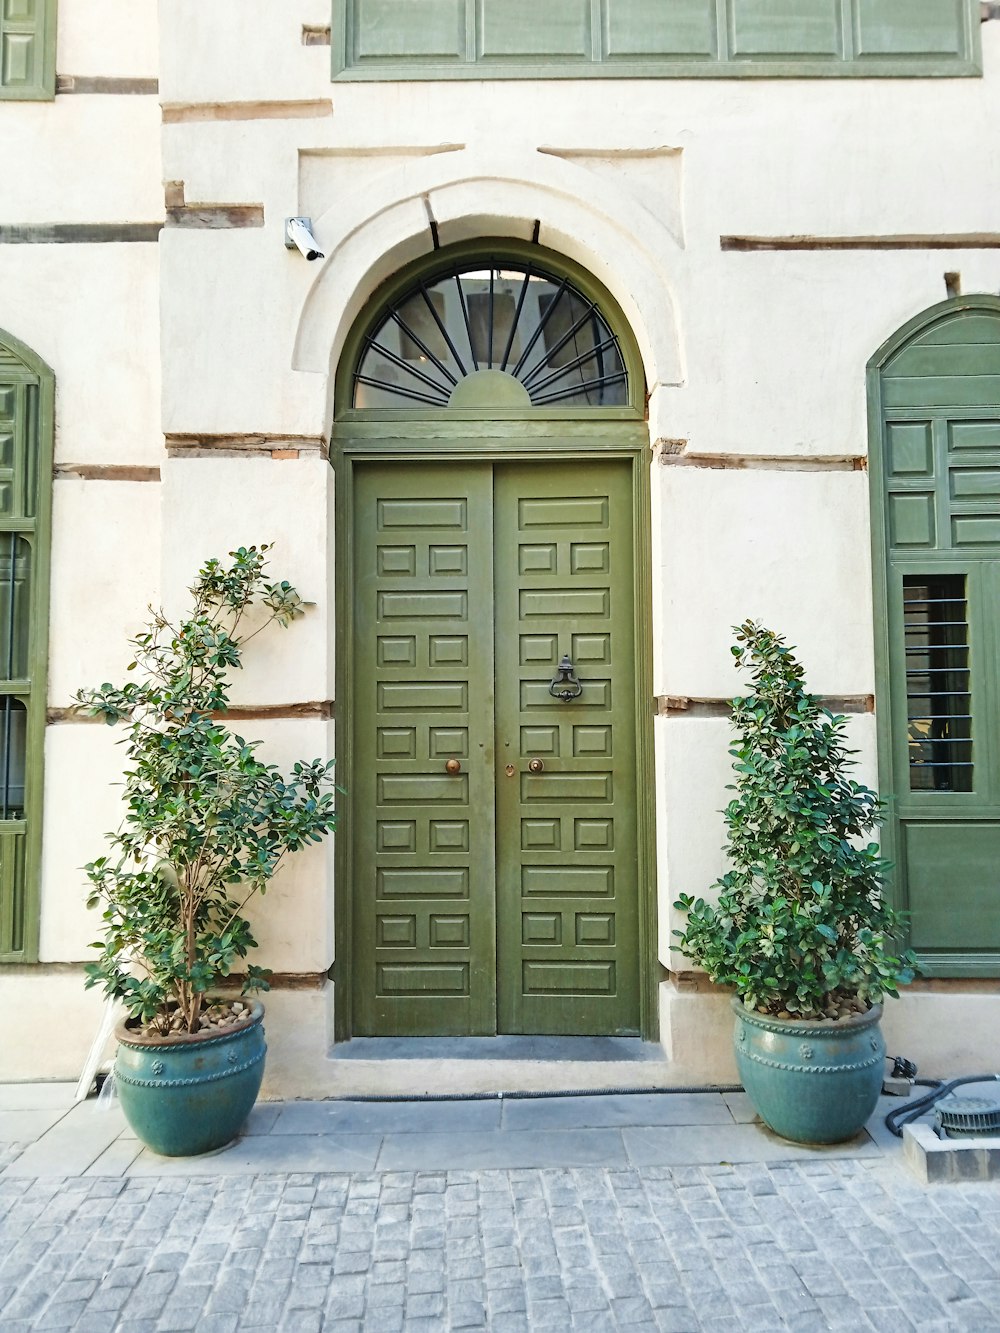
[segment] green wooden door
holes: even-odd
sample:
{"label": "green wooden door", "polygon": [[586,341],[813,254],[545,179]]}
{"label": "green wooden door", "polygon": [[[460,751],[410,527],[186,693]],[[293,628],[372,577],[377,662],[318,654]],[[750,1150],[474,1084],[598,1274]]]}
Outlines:
{"label": "green wooden door", "polygon": [[[604,1033],[639,1031],[638,938],[636,867],[633,603],[631,478],[627,464],[534,464],[498,469],[495,492],[498,791],[498,885],[500,1022],[507,1032]],[[551,696],[549,687],[562,656],[569,655],[583,692],[568,703]]]}
{"label": "green wooden door", "polygon": [[[354,585],[353,771],[350,781],[354,834],[354,1032],[358,1035],[638,1032],[639,1000],[632,489],[628,463],[374,464],[357,468]],[[583,688],[579,699],[563,703],[548,692],[562,655],[570,655]]]}

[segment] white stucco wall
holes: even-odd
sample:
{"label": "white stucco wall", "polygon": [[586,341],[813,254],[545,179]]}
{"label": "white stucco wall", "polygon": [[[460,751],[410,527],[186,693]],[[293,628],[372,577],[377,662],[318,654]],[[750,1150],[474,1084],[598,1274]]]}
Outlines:
{"label": "white stucco wall", "polygon": [[[55,488],[50,706],[63,709],[77,686],[121,671],[125,636],[150,600],[176,605],[199,562],[240,543],[276,541],[272,568],[316,604],[304,621],[257,642],[234,686],[234,702],[249,708],[333,700],[335,598],[332,472],[320,454],[271,459],[266,441],[329,435],[336,361],[351,325],[380,281],[429,248],[432,216],[443,243],[475,235],[531,236],[583,264],[608,286],[634,330],[647,372],[650,441],[683,441],[692,454],[849,460],[867,453],[864,363],[905,320],[945,296],[944,271],[960,271],[964,291],[1000,291],[1000,250],[732,252],[719,246],[724,235],[840,236],[995,232],[1000,173],[996,110],[1000,71],[1000,22],[984,25],[985,78],[957,80],[330,84],[328,48],[302,45],[301,26],[328,23],[330,7],[315,0],[164,0],[61,0],[58,63],[66,76],[160,79],[160,95],[61,94],[52,104],[0,105],[6,182],[0,224],[153,222],[163,217],[162,181],[182,181],[187,203],[262,206],[263,227],[168,228],[154,244],[0,245],[0,324],[39,352],[57,374],[57,465],[159,467],[161,482],[58,480]],[[726,697],[739,688],[728,651],[732,623],[757,615],[797,644],[814,692],[864,696],[874,691],[867,479],[861,470],[715,470],[652,464],[654,692],[663,696]],[[96,853],[95,832],[115,823],[113,732],[64,720],[48,730],[41,956],[48,965],[79,960],[94,925],[81,906],[79,865]],[[705,891],[721,871],[728,732],[723,719],[669,716],[656,719],[660,960],[683,971],[670,939],[677,891]],[[323,974],[333,958],[332,849],[302,856],[254,911],[265,963],[283,972]],[[718,996],[662,991],[663,1042],[688,1081],[726,1075],[728,1016]],[[278,759],[333,752],[332,724],[319,718],[241,721]],[[261,452],[167,458],[163,436],[258,437]],[[327,259],[311,265],[282,245],[285,217],[311,214]],[[51,1064],[19,1052],[15,1070],[61,1075],[85,1044],[84,1023]],[[926,993],[907,1003],[906,1034],[933,1024],[945,1001]],[[851,718],[866,780],[875,782],[873,717]],[[0,1002],[27,994],[31,977],[0,974]],[[995,1024],[995,997],[978,997],[959,1011]],[[298,1003],[291,991],[274,1008],[291,1035]],[[300,1001],[317,1023],[329,1012],[328,993]],[[237,119],[216,119],[208,103],[241,103]],[[304,118],[274,103],[316,103]],[[313,1032],[304,1062],[326,1046]]]}

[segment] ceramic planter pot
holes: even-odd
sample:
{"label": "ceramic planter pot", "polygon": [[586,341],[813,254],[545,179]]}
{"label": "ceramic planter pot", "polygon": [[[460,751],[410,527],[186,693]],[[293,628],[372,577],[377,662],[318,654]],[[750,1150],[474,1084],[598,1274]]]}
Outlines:
{"label": "ceramic planter pot", "polygon": [[883,1085],[885,1045],[880,1029],[881,1005],[849,1019],[816,1021],[776,1018],[746,1009],[738,997],[734,997],[736,1059],[741,1081],[761,1119],[776,1133],[796,1143],[828,1144],[846,1141],[858,1134],[875,1109]]}
{"label": "ceramic planter pot", "polygon": [[264,1011],[260,1002],[252,1002],[250,1016],[243,1022],[225,1030],[165,1037],[140,1037],[125,1023],[115,1032],[119,1045],[114,1069],[117,1093],[127,1122],[145,1146],[164,1156],[191,1156],[218,1149],[235,1138],[254,1105],[262,1080],[266,1047],[262,1023]]}

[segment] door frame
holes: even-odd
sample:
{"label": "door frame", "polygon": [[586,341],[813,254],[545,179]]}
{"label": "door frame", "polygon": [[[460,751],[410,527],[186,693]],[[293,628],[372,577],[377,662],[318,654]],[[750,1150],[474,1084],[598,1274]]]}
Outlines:
{"label": "door frame", "polygon": [[[651,487],[648,430],[642,422],[601,423],[600,435],[559,424],[524,421],[500,423],[438,422],[435,434],[414,439],[402,423],[342,423],[330,461],[335,471],[335,586],[353,589],[355,468],[377,462],[436,463],[449,460],[468,462],[562,460],[569,464],[603,459],[629,461],[631,470],[634,550],[633,611],[635,663],[634,718],[638,775],[636,811],[641,1035],[648,1040],[658,1039],[657,995],[661,969],[657,954],[657,908],[651,628]],[[335,702],[337,774],[346,794],[335,842],[335,961],[328,974],[335,983],[334,1041],[348,1040],[353,1031],[353,843],[350,813],[350,797],[355,748],[352,707],[354,627],[353,595],[336,596],[335,629],[337,642]]]}
{"label": "door frame", "polygon": [[[638,777],[636,811],[641,1036],[648,1041],[658,1039],[658,989],[665,972],[658,955],[655,761],[653,728],[651,459],[643,365],[635,337],[614,298],[582,266],[537,244],[508,238],[480,238],[425,255],[393,276],[373,295],[345,341],[335,378],[335,414],[330,437],[330,461],[335,477],[335,588],[354,589],[354,470],[368,463],[465,461],[500,462],[624,460],[630,462],[633,520],[634,718]],[[494,254],[544,265],[568,277],[582,293],[594,300],[616,335],[628,376],[628,403],[617,407],[535,407],[528,409],[353,409],[353,375],[366,339],[388,302],[398,298],[416,278],[443,262]],[[334,928],[335,960],[327,975],[334,981],[334,1042],[348,1040],[353,1033],[354,857],[349,797],[355,752],[352,705],[354,632],[353,595],[335,595],[335,755],[339,780],[345,791],[335,844]]]}

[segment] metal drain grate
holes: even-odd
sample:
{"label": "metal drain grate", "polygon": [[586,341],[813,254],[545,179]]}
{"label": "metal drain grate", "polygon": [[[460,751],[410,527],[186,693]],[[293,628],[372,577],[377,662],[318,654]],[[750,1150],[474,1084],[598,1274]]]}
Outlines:
{"label": "metal drain grate", "polygon": [[980,1135],[1000,1135],[1000,1103],[985,1097],[950,1094],[939,1102],[935,1109],[939,1130],[949,1137],[964,1137]]}

